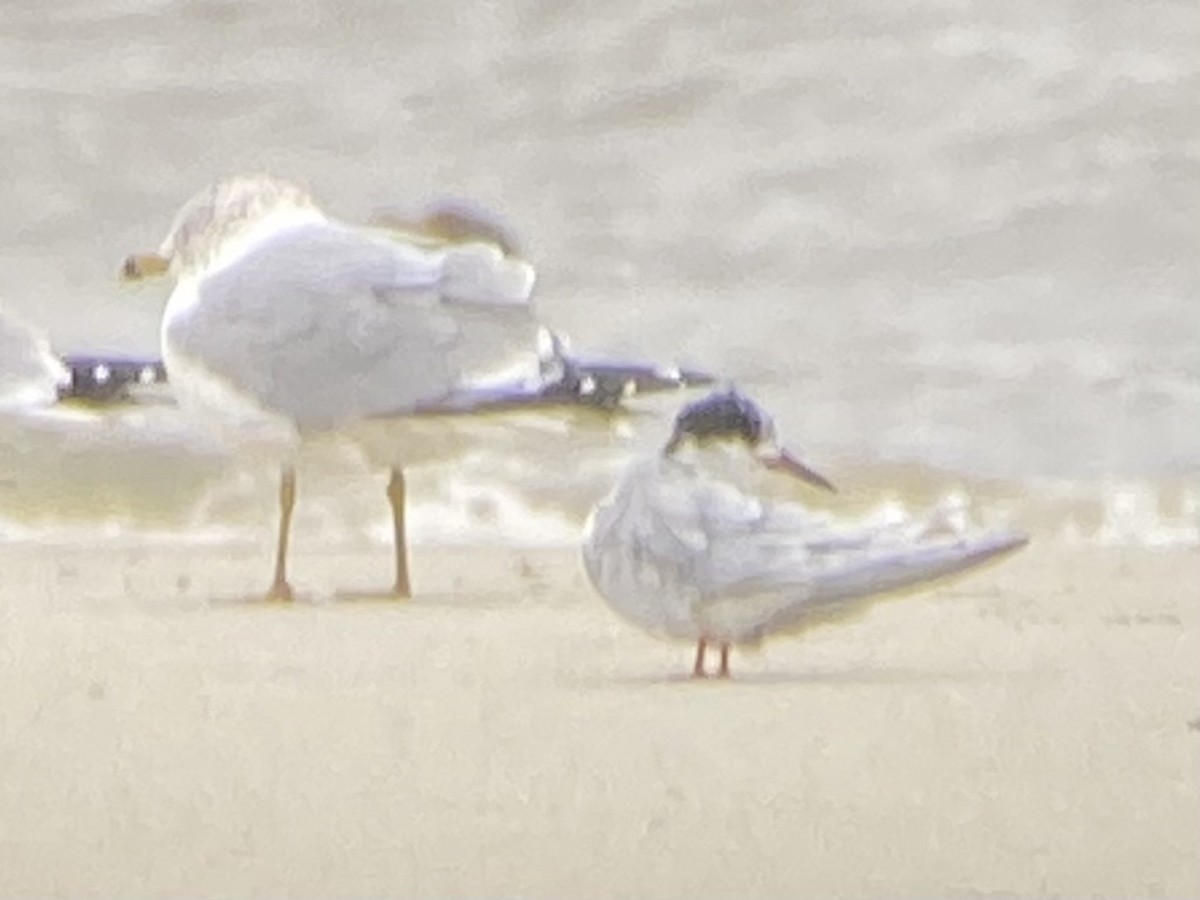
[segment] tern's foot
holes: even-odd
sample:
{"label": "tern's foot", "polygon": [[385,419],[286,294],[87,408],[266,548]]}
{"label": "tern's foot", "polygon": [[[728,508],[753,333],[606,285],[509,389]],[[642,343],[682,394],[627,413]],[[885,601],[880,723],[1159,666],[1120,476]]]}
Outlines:
{"label": "tern's foot", "polygon": [[264,601],[270,603],[278,602],[289,603],[294,600],[294,593],[290,585],[285,581],[272,584],[263,597]]}

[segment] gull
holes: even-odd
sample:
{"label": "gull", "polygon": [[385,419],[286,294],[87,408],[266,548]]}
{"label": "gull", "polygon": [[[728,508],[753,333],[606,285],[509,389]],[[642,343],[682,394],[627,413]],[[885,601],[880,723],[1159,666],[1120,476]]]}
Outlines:
{"label": "gull", "polygon": [[51,350],[46,339],[31,326],[0,309],[0,411],[16,412],[48,406],[53,403],[61,390],[69,381],[69,371]]}
{"label": "gull", "polygon": [[[469,213],[442,216],[433,228],[346,224],[327,215],[301,186],[264,174],[224,178],[191,198],[178,213],[158,251],[128,256],[121,274],[129,282],[163,274],[175,278],[161,325],[162,366],[178,405],[233,445],[279,462],[279,514],[274,573],[265,597],[270,600],[293,599],[287,568],[291,521],[296,499],[296,456],[304,445],[326,439],[351,441],[374,463],[388,469],[396,575],[386,597],[411,597],[405,522],[405,465],[449,458],[480,442],[504,449],[522,416],[566,415],[566,408],[608,411],[632,390],[683,386],[702,374],[615,363],[582,369],[538,323],[532,309],[535,269],[484,228],[471,231]],[[95,360],[75,360],[75,393],[95,396]]]}
{"label": "gull", "polygon": [[1026,545],[1026,535],[1009,531],[940,534],[942,523],[840,526],[797,502],[768,499],[755,493],[774,470],[830,492],[834,485],[781,445],[773,418],[739,390],[731,387],[690,403],[677,415],[670,438],[659,454],[630,463],[609,495],[594,508],[584,528],[583,559],[590,582],[616,614],[653,635],[697,643],[693,677],[705,677],[706,648],[715,644],[720,650],[718,677],[728,678],[731,646],[756,646],[769,635],[792,633],[859,614],[884,595],[962,572]]}

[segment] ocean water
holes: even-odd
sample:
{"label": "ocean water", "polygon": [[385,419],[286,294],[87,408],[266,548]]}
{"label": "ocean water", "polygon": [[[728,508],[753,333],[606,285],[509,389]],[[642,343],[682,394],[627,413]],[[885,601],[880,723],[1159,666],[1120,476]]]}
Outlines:
{"label": "ocean water", "polygon": [[[214,177],[262,169],[307,183],[330,211],[352,219],[450,194],[470,197],[504,213],[539,268],[539,310],[583,351],[697,364],[731,378],[777,413],[782,430],[848,490],[850,511],[867,515],[893,501],[919,506],[965,491],[984,515],[1003,514],[1073,541],[1200,544],[1200,263],[1196,228],[1200,178],[1200,6],[1188,0],[1150,2],[867,0],[822,4],[617,2],[589,7],[538,0],[461,5],[348,0],[278,4],[172,0],[49,0],[35,5],[0,3],[0,209],[0,305],[44,331],[57,350],[154,353],[165,288],[121,289],[114,276],[127,252],[156,247],[180,203]],[[140,448],[147,426],[130,419],[0,431],[0,514],[10,539],[97,518],[155,527],[250,527],[270,501],[269,475],[222,473],[210,454],[177,476],[182,438]],[[490,448],[416,484],[416,537],[436,541],[485,534],[540,541],[572,530],[624,454],[650,446],[665,426],[652,418],[631,439],[547,465]],[[362,473],[324,476],[317,513],[328,529],[376,534],[383,515],[380,487]]]}

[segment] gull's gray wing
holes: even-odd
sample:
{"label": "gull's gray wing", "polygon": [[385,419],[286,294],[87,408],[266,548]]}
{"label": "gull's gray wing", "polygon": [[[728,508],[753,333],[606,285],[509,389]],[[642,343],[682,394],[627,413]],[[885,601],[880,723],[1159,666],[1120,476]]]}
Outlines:
{"label": "gull's gray wing", "polygon": [[165,337],[172,347],[269,409],[294,419],[302,430],[323,429],[366,418],[410,412],[421,403],[434,401],[465,383],[511,367],[516,359],[536,369],[534,346],[536,328],[529,303],[533,271],[523,262],[505,259],[497,249],[480,245],[426,250],[332,223],[304,225],[280,232],[225,269],[205,277],[199,284],[199,301],[184,315],[168,321]]}
{"label": "gull's gray wing", "polygon": [[[615,412],[624,409],[623,401],[630,396],[664,393],[714,383],[714,377],[698,370],[681,370],[638,361],[586,360],[571,356],[559,355],[540,361],[541,379],[520,378],[455,388],[441,398],[416,404],[417,413],[444,414],[554,406],[578,407]],[[170,402],[165,365],[158,358],[111,354],[106,355],[65,353],[60,357],[67,374],[56,395],[59,401],[111,406],[151,399]]]}
{"label": "gull's gray wing", "polygon": [[144,397],[135,396],[139,389],[157,390],[157,396],[166,399],[169,395],[164,393],[167,376],[165,365],[158,359],[119,356],[80,354],[63,354],[61,361],[68,375],[58,387],[57,401],[100,406],[117,406],[135,403]]}

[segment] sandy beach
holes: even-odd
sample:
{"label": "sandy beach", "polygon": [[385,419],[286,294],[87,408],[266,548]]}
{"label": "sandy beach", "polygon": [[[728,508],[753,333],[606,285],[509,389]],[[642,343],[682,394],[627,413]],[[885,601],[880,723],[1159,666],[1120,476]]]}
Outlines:
{"label": "sandy beach", "polygon": [[651,640],[615,619],[588,589],[574,549],[414,548],[415,601],[403,604],[326,599],[336,588],[367,589],[387,579],[387,550],[368,544],[336,552],[299,540],[295,578],[313,597],[285,608],[237,599],[262,579],[268,554],[258,546],[16,544],[0,547],[0,889],[4,896],[314,896],[733,897],[1196,896],[1200,891],[1200,610],[1194,602],[1200,567],[1196,551],[1078,548],[1036,537],[1032,546],[1006,563],[944,588],[879,606],[863,619],[737,654],[732,683],[688,681],[689,648]]}

